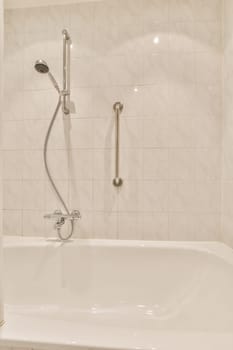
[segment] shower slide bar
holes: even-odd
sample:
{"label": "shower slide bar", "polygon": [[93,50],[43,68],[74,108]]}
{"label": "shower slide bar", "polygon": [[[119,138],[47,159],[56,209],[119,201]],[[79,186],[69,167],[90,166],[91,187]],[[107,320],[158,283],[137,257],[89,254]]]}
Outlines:
{"label": "shower slide bar", "polygon": [[113,180],[113,184],[115,187],[119,187],[122,186],[123,182],[122,178],[119,177],[119,152],[120,126],[120,115],[123,109],[123,104],[120,102],[116,102],[113,106],[113,111],[114,109],[116,119],[115,138],[115,177]]}
{"label": "shower slide bar", "polygon": [[63,29],[62,33],[63,37],[63,92],[62,97],[63,101],[62,105],[63,109],[63,113],[67,115],[70,114],[70,54],[71,42],[71,38],[67,30]]}

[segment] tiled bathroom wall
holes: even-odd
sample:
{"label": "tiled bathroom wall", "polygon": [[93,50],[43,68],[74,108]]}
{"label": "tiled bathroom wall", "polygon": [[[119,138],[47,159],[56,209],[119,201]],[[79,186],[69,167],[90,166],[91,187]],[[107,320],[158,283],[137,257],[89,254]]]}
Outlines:
{"label": "tiled bathroom wall", "polygon": [[222,170],[222,218],[221,222],[222,238],[227,244],[233,245],[233,106],[232,102],[233,96],[233,3],[229,0],[225,0],[224,5],[224,63],[223,67],[224,81],[223,79],[224,97],[223,122],[223,147]]}
{"label": "tiled bathroom wall", "polygon": [[[0,104],[2,107],[3,103],[3,88],[4,90],[3,83],[3,79],[4,65],[3,48],[3,44],[4,36],[3,32],[4,28],[3,17],[4,10],[3,8],[3,4],[0,0]],[[2,212],[3,206],[3,199],[1,195],[0,197],[0,248],[1,246],[2,229],[3,227],[2,225],[3,221],[3,210]],[[2,144],[0,140],[0,189],[0,193],[2,193],[2,179],[3,175],[2,166]],[[2,126],[2,122],[3,112],[4,111],[0,110],[0,126]],[[1,255],[1,250],[0,253]]]}
{"label": "tiled bathroom wall", "polygon": [[[4,28],[3,21],[3,4],[0,0],[0,104],[2,107],[3,99],[3,78],[2,80],[4,68],[3,63],[3,26]],[[2,231],[3,225],[2,227],[3,219],[2,221],[3,215],[3,204],[2,197],[1,195],[0,202],[0,278],[2,282],[2,260],[3,261],[2,257],[3,253],[2,248],[2,239],[3,229]],[[3,319],[3,302],[2,283],[1,281],[0,284],[0,326],[2,325]],[[2,193],[2,150],[0,150],[0,193]],[[0,125],[1,127],[2,119],[2,109],[0,112]]]}
{"label": "tiled bathroom wall", "polygon": [[[10,235],[47,236],[53,234],[53,223],[44,221],[43,215],[61,207],[48,183],[43,164],[43,144],[46,131],[57,101],[57,96],[47,76],[38,74],[33,67],[36,59],[41,58],[46,60],[57,79],[61,83],[62,43],[61,29],[67,27],[73,40],[72,54],[72,98],[76,106],[76,113],[65,119],[60,114],[53,131],[49,147],[49,162],[54,178],[71,209],[80,209],[83,217],[76,226],[76,236],[83,237],[137,239],[215,240],[220,238],[221,182],[222,64],[222,2],[218,0],[107,0],[98,2],[80,3],[74,5],[12,10],[5,11],[5,104],[3,126],[4,155],[3,160],[4,184],[4,233]],[[123,187],[117,190],[112,184],[114,173],[114,115],[112,107],[117,100],[124,104],[121,122],[120,174],[124,181]]]}

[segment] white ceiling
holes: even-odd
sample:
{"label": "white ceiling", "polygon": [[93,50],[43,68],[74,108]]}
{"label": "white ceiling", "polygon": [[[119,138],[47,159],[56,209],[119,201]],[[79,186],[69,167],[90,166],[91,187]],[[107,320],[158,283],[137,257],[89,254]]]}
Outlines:
{"label": "white ceiling", "polygon": [[37,7],[53,5],[59,5],[76,3],[81,2],[100,1],[102,0],[4,0],[4,7],[9,9],[12,8],[20,8],[33,7]]}

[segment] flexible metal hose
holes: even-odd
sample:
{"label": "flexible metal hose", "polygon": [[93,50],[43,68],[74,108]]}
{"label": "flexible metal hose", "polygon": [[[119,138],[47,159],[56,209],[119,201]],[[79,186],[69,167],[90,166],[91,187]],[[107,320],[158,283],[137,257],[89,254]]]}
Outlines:
{"label": "flexible metal hose", "polygon": [[[50,182],[57,196],[65,210],[68,216],[70,214],[69,210],[59,191],[51,175],[48,165],[47,155],[48,145],[49,140],[52,129],[57,116],[60,108],[61,106],[61,96],[59,96],[59,99],[54,113],[49,125],[46,135],[44,145],[43,154],[45,169]],[[63,241],[70,239],[73,234],[74,225],[74,221],[72,218],[70,222],[71,223],[71,227],[70,232],[67,237],[63,237],[61,234],[60,229],[57,229],[57,233],[60,239]]]}

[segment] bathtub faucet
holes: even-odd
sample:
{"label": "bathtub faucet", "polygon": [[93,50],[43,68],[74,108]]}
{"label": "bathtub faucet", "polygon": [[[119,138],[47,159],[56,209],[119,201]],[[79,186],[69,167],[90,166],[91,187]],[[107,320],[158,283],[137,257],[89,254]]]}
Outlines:
{"label": "bathtub faucet", "polygon": [[[54,228],[56,229],[59,234],[61,230],[61,227],[65,224],[66,220],[68,220],[72,222],[81,218],[81,215],[79,211],[78,210],[74,210],[70,213],[72,214],[65,214],[60,210],[55,210],[53,213],[44,215],[44,218],[49,219],[55,220]],[[60,235],[59,236],[60,238]]]}

